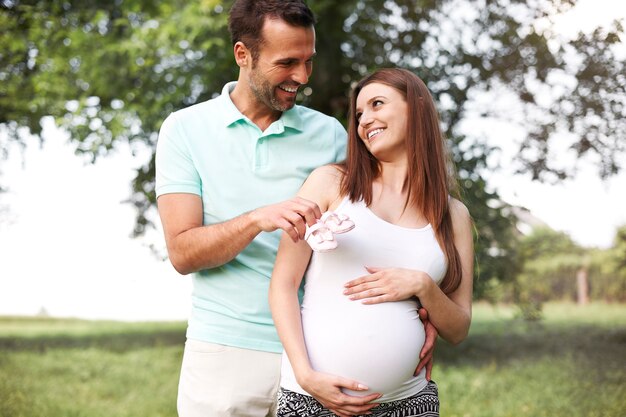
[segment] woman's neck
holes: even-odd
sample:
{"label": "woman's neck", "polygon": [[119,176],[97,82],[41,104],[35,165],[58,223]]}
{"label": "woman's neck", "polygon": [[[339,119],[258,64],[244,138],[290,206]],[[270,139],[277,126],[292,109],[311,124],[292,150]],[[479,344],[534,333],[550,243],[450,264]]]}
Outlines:
{"label": "woman's neck", "polygon": [[407,183],[408,168],[406,163],[381,163],[381,169],[379,175],[374,181],[381,187],[381,191],[399,196],[408,194],[408,181]]}
{"label": "woman's neck", "polygon": [[389,163],[382,164],[380,174],[374,181],[372,185],[372,201],[370,208],[375,214],[391,223],[405,227],[416,228],[424,227],[428,222],[422,213],[419,212],[413,203],[407,200],[409,193],[409,184],[407,180],[408,170],[407,164],[394,164]]}

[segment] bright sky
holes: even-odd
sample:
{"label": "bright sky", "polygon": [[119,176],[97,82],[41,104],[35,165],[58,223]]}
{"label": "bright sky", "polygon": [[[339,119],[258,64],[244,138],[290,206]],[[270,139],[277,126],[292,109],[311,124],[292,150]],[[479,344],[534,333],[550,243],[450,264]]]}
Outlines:
{"label": "bright sky", "polygon": [[[190,279],[177,274],[167,261],[159,261],[145,245],[146,241],[130,239],[135,215],[131,207],[121,202],[129,196],[132,168],[142,163],[130,155],[129,149],[124,148],[92,165],[75,156],[65,134],[48,125],[45,131],[46,142],[42,148],[33,140],[27,148],[23,160],[19,152],[12,152],[11,158],[0,166],[1,183],[9,187],[11,191],[0,198],[0,314],[34,315],[44,308],[52,316],[130,320],[185,320],[189,310]],[[607,247],[611,246],[616,227],[626,223],[626,172],[603,183],[592,170],[584,170],[577,178],[556,186],[529,182],[527,178],[504,172],[492,178],[491,183],[508,202],[526,207],[552,227],[566,232],[581,245]],[[626,2],[590,0],[580,1],[574,17],[585,29],[594,22],[605,22],[614,16],[626,16]],[[2,211],[4,204],[9,204],[9,214]],[[163,245],[158,232],[156,244]],[[562,30],[566,31],[572,24],[564,24]]]}
{"label": "bright sky", "polygon": [[17,152],[2,168],[1,180],[11,191],[0,200],[9,205],[9,214],[0,216],[0,314],[35,314],[43,307],[53,316],[135,320],[148,319],[185,319],[188,314],[190,279],[177,274],[168,262],[159,261],[143,241],[129,238],[134,222],[133,209],[122,201],[128,198],[133,169],[141,161],[134,161],[128,149],[124,148],[92,165],[75,156],[65,134],[53,128],[45,130],[46,141],[42,149],[32,140],[24,156],[24,167]]}

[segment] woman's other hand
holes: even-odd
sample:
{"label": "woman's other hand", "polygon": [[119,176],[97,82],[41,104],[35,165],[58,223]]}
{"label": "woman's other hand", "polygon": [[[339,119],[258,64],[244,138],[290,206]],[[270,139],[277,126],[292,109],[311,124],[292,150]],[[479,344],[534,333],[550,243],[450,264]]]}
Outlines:
{"label": "woman's other hand", "polygon": [[367,391],[367,387],[355,381],[329,374],[320,372],[312,371],[303,380],[299,382],[302,388],[315,398],[324,406],[340,417],[345,417],[364,414],[379,404],[371,402],[383,396],[378,393],[374,393],[363,396],[354,396],[343,393],[342,388],[349,389],[355,391]]}

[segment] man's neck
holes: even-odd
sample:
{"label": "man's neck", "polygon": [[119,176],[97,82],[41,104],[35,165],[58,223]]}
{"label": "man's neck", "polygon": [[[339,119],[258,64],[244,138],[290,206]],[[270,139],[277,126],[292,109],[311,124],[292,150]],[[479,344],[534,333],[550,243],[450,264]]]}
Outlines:
{"label": "man's neck", "polygon": [[247,84],[243,82],[238,81],[235,87],[230,94],[230,98],[237,109],[251,121],[261,129],[261,131],[265,131],[272,123],[280,118],[282,114],[282,112],[274,110],[268,107],[263,103],[257,100],[252,92],[249,88],[246,88]]}

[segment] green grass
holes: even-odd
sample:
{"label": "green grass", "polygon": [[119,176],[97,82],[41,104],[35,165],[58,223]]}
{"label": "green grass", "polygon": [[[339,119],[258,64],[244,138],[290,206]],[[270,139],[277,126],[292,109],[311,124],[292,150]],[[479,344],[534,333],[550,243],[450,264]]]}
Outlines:
{"label": "green grass", "polygon": [[581,307],[571,304],[547,304],[542,322],[528,323],[516,318],[515,309],[510,307],[493,307],[482,304],[475,307],[472,327],[468,339],[456,348],[440,342],[436,351],[436,362],[433,378],[438,382],[442,407],[441,415],[448,417],[519,417],[524,416],[543,417],[563,416],[574,417],[620,417],[626,415],[626,305],[597,304]]}
{"label": "green grass", "polygon": [[[538,323],[526,323],[516,318],[515,308],[480,304],[475,306],[473,323],[468,340],[455,347],[438,342],[433,377],[439,385],[443,417],[518,416],[621,417],[626,409],[626,305],[593,304],[582,308],[568,304],[547,304],[544,319]],[[134,323],[5,317],[0,319],[0,417],[7,417],[134,417],[175,416],[176,391],[184,338],[185,323]]]}
{"label": "green grass", "polygon": [[47,350],[53,348],[83,348],[87,347],[104,348],[108,350],[123,351],[138,347],[145,347],[165,345],[170,346],[184,343],[185,324],[178,322],[147,322],[125,323],[110,321],[90,321],[74,319],[60,319],[17,317],[0,317],[0,349],[19,350]]}
{"label": "green grass", "polygon": [[176,389],[184,341],[185,323],[128,323],[66,319],[52,319],[5,317],[0,319],[0,417],[108,417],[175,416]]}

